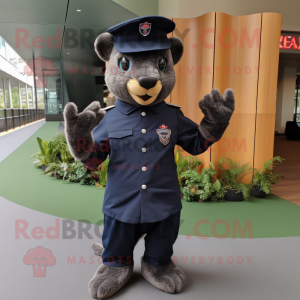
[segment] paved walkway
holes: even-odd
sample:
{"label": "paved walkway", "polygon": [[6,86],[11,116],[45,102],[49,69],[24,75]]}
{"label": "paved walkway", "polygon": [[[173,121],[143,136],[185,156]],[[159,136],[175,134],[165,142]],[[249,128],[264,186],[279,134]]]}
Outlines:
{"label": "paved walkway", "polygon": [[[187,285],[181,294],[172,295],[159,291],[143,279],[140,273],[140,258],[143,254],[144,248],[142,239],[138,244],[135,250],[135,264],[134,275],[125,287],[111,299],[134,300],[172,299],[231,300],[298,300],[300,292],[299,278],[300,262],[299,250],[300,246],[300,237],[243,239],[219,239],[215,238],[201,239],[194,237],[179,236],[174,248],[174,259],[187,275]],[[0,262],[1,299],[10,300],[20,299],[65,300],[87,300],[92,299],[87,290],[87,283],[99,266],[98,257],[94,256],[90,247],[93,242],[100,242],[103,227],[94,225],[84,231],[87,224],[63,219],[27,208],[0,197],[0,235],[2,239]],[[41,123],[0,138],[1,151],[0,156],[0,162],[20,145],[42,125]],[[34,250],[38,247],[52,250],[41,254],[35,253],[31,256],[28,250]],[[44,256],[48,265],[40,268],[32,265]]]}

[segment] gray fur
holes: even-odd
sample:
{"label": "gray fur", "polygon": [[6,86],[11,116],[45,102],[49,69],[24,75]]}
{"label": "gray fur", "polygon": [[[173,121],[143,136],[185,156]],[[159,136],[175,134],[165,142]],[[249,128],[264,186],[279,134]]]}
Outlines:
{"label": "gray fur", "polygon": [[[78,114],[77,108],[75,104],[70,102],[65,107],[64,111],[65,129],[65,133],[68,144],[72,155],[76,160],[81,161],[87,159],[91,153],[88,146],[93,144],[94,142],[92,135],[92,131],[100,122],[104,118],[105,112],[101,108],[99,102],[94,101],[81,113]],[[86,151],[81,150],[77,152],[77,147],[78,139],[84,139],[86,142],[86,146],[85,144]]]}
{"label": "gray fur", "polygon": [[[171,44],[172,44],[171,49],[164,50],[148,51],[137,53],[129,53],[123,54],[117,51],[113,46],[113,36],[108,33],[103,33],[95,40],[95,50],[101,59],[109,62],[107,68],[105,76],[105,80],[109,90],[118,98],[121,100],[134,105],[139,106],[139,105],[128,93],[126,85],[130,79],[138,79],[142,76],[150,76],[162,81],[161,82],[163,87],[157,99],[149,105],[154,105],[165,100],[172,91],[175,84],[175,77],[174,66],[181,58],[183,51],[183,42],[178,38],[170,38]],[[119,61],[123,56],[129,59],[132,64],[132,68],[126,72],[125,72],[119,68]],[[162,58],[167,58],[167,66],[164,71],[160,71],[157,67],[158,60]]]}
{"label": "gray fur", "polygon": [[104,248],[102,244],[97,243],[93,243],[92,247],[91,247],[93,250],[95,255],[100,256],[101,256],[104,250]]}
{"label": "gray fur", "polygon": [[88,288],[90,293],[92,297],[100,299],[104,299],[108,298],[112,296],[122,288],[128,281],[132,275],[133,271],[133,264],[123,267],[112,267],[102,264],[98,269],[95,274],[93,278],[89,281]]}
{"label": "gray fur", "polygon": [[[154,105],[165,100],[172,91],[175,84],[175,73],[174,71],[172,54],[170,49],[166,50],[148,51],[137,53],[129,53],[123,54],[118,52],[114,47],[106,70],[105,79],[108,88],[116,97],[125,102],[138,106],[140,105],[129,95],[126,85],[130,79],[138,79],[142,76],[149,76],[161,81],[163,87],[157,98],[151,105]],[[131,69],[125,72],[118,67],[119,61],[123,56],[130,60],[132,65]],[[167,66],[164,71],[160,71],[157,67],[158,60],[162,58],[167,58]]]}
{"label": "gray fur", "polygon": [[199,101],[199,106],[204,114],[204,117],[201,122],[199,126],[199,130],[203,137],[208,140],[216,142],[216,141],[220,140],[228,125],[229,125],[229,121],[234,111],[235,107],[235,103],[234,94],[231,88],[225,91],[224,98],[218,89],[213,89],[210,94],[206,94],[203,99]]}
{"label": "gray fur", "polygon": [[[122,54],[115,49],[113,37],[108,33],[103,33],[95,40],[95,49],[100,58],[108,62],[105,79],[108,88],[116,97],[125,102],[138,106],[139,105],[130,95],[127,90],[127,83],[130,79],[134,79],[138,80],[141,76],[151,76],[162,82],[162,88],[156,100],[149,105],[154,105],[165,100],[172,91],[175,84],[175,77],[174,66],[181,58],[183,51],[183,44],[181,40],[177,38],[171,38],[171,49],[166,50],[148,51],[140,53]],[[78,138],[82,138],[86,140],[88,145],[94,142],[91,132],[100,122],[106,113],[101,109],[98,102],[92,102],[82,113],[78,114],[76,105],[72,103],[67,104],[64,111],[65,123],[65,131],[70,150],[76,160],[86,160],[90,155],[90,150],[77,152],[77,142]],[[211,93],[204,96],[204,99],[199,102],[199,106],[204,113],[204,117],[199,126],[199,130],[205,139],[219,140],[227,127],[230,119],[234,110],[234,95],[232,89],[226,89],[224,99],[218,90],[214,89]],[[93,297],[101,299],[111,297],[125,285],[132,275],[133,271],[133,264],[125,267],[113,267],[101,265],[89,283],[89,291]],[[157,267],[147,264],[142,258],[142,274],[145,279],[157,288],[168,293],[178,293],[183,289],[186,279],[185,273],[173,263],[165,267]],[[125,72],[119,68],[119,61],[123,56],[130,60],[132,65],[131,69]],[[158,60],[165,57],[167,61],[167,66],[164,71],[160,71],[157,66]],[[102,245],[94,243],[92,246],[95,254],[101,256],[104,249]]]}
{"label": "gray fur", "polygon": [[171,45],[171,50],[173,61],[173,65],[176,65],[180,60],[183,54],[184,48],[183,43],[181,39],[177,37],[172,37],[171,39],[170,37]]}
{"label": "gray fur", "polygon": [[141,267],[142,265],[141,271],[144,278],[150,283],[157,288],[165,292],[173,294],[181,292],[184,286],[186,280],[186,276],[184,272],[172,262],[168,266],[162,267],[157,267],[149,264],[145,262],[144,258],[142,258]]}
{"label": "gray fur", "polygon": [[110,33],[106,32],[101,34],[100,34],[95,41],[94,46],[96,52],[100,58],[104,61],[109,61],[112,50],[114,46],[114,39],[112,35]]}

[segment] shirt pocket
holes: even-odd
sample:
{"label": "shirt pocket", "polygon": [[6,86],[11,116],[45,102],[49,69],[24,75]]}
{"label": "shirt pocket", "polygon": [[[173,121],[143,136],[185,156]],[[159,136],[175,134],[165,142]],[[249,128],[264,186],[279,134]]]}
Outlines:
{"label": "shirt pocket", "polygon": [[121,139],[125,137],[132,136],[133,132],[132,133],[132,129],[119,129],[121,130],[116,130],[108,132],[108,135],[109,139],[112,138]]}

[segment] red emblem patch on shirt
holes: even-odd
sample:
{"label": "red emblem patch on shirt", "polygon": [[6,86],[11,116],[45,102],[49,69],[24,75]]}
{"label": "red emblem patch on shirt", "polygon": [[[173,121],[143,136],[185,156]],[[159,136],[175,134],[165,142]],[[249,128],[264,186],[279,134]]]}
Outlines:
{"label": "red emblem patch on shirt", "polygon": [[156,131],[159,136],[159,138],[160,142],[164,145],[167,145],[169,143],[171,134],[171,130],[167,128],[169,127],[168,126],[164,125],[164,124],[158,127],[161,128],[156,130]]}

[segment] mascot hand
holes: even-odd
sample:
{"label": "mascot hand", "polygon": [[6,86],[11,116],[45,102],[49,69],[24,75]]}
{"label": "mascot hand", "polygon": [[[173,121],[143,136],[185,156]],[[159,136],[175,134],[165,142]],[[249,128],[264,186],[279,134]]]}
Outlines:
{"label": "mascot hand", "polygon": [[[82,112],[78,114],[77,106],[73,103],[68,103],[65,107],[64,111],[65,129],[66,138],[70,149],[71,153],[75,159],[81,161],[87,159],[90,155],[89,145],[93,144],[94,142],[92,135],[92,130],[98,125],[105,115],[105,111],[102,110],[98,101],[94,101]],[[77,147],[80,145],[84,145],[84,147]]]}
{"label": "mascot hand", "polygon": [[204,117],[201,122],[199,129],[204,138],[208,139],[213,142],[220,140],[229,123],[229,121],[234,111],[235,107],[235,103],[234,94],[230,88],[225,91],[224,98],[218,89],[213,89],[210,94],[206,94],[203,99],[199,101],[199,106],[203,113],[204,113]]}

